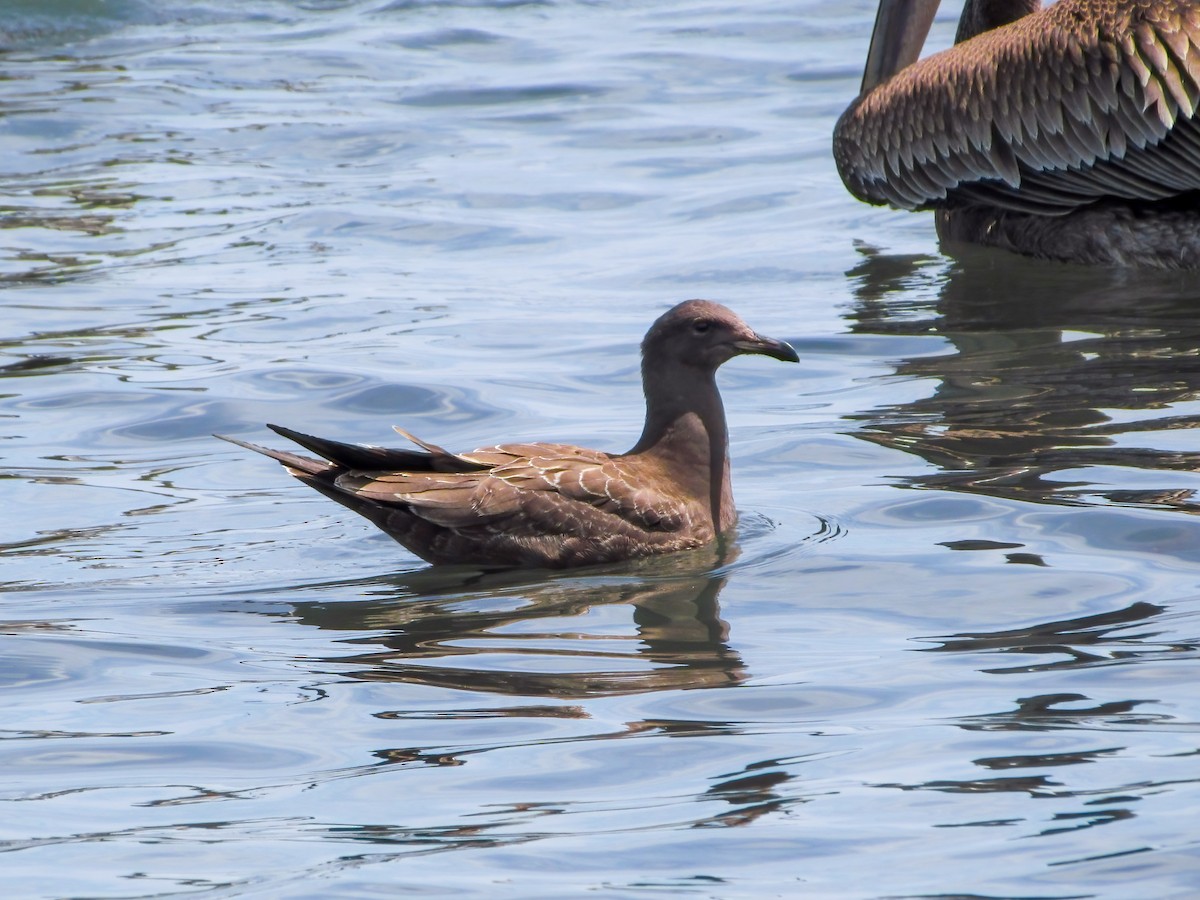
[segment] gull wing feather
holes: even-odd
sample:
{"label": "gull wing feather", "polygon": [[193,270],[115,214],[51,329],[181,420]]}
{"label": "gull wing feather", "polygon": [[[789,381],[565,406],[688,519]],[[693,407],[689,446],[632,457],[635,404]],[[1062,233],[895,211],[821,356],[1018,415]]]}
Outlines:
{"label": "gull wing feather", "polygon": [[400,505],[431,524],[462,530],[478,528],[528,535],[559,535],[581,533],[599,527],[670,533],[692,524],[681,493],[670,490],[670,479],[653,481],[653,487],[627,460],[600,452],[556,444],[499,445],[465,454],[460,458],[493,466],[485,471],[456,474],[347,471],[333,481],[338,489],[382,505]]}

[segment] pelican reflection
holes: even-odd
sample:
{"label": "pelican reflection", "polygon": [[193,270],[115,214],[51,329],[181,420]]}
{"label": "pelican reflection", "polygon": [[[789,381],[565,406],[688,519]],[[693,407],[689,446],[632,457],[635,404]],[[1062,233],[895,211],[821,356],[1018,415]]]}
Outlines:
{"label": "pelican reflection", "polygon": [[[941,335],[949,352],[903,358],[894,364],[897,375],[934,381],[933,391],[919,400],[873,409],[857,415],[863,439],[919,456],[938,467],[937,472],[908,479],[909,486],[982,493],[1000,497],[1061,504],[1103,503],[1199,510],[1193,495],[1199,485],[1191,474],[1200,464],[1200,439],[1181,441],[1161,433],[1200,427],[1200,353],[1200,320],[1195,315],[1199,292],[1194,280],[1178,273],[1143,273],[1136,277],[1109,270],[1075,270],[969,252],[953,262],[928,257],[883,255],[864,248],[861,260],[849,273],[858,303],[851,314],[853,332],[900,335]],[[1125,476],[1095,476],[1097,467],[1119,467]],[[1133,470],[1173,473],[1167,478],[1148,479]]]}

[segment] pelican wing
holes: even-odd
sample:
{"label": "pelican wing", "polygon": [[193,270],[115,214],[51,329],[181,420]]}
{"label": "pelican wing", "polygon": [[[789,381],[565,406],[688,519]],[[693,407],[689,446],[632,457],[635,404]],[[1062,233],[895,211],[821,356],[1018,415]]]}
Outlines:
{"label": "pelican wing", "polygon": [[1057,4],[913,64],[860,99],[845,112],[835,131],[835,158],[848,190],[864,201],[914,210],[940,204],[951,193],[1004,208],[1057,215],[1106,197],[1128,200],[1158,200],[1200,189],[1200,4],[1185,1],[1113,3],[1096,0],[1061,0]]}

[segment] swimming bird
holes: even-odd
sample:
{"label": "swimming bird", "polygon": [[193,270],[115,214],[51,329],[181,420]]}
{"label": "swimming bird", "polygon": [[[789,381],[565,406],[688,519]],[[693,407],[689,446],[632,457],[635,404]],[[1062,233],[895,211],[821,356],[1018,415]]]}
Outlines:
{"label": "swimming bird", "polygon": [[273,425],[267,426],[322,458],[318,460],[217,435],[277,460],[297,479],[363,516],[422,559],[435,564],[465,563],[489,567],[521,566],[559,568],[623,560],[701,547],[733,527],[736,517],[731,488],[726,419],[714,376],[718,367],[739,354],[757,354],[797,363],[798,355],[788,343],[757,334],[729,309],[708,300],[690,300],[673,307],[654,322],[642,343],[642,378],[647,411],[641,437],[627,453],[615,454],[558,443],[510,443],[456,455],[395,428],[421,450],[388,449],[331,441]]}
{"label": "swimming bird", "polygon": [[934,209],[940,239],[1000,247],[1026,255],[1069,262],[1165,268],[1200,268],[1200,4],[1192,0],[1061,0],[1043,9],[1039,0],[966,0],[953,48],[917,61],[940,0],[881,0],[859,96],[836,123],[833,152],[844,184],[859,200],[911,210]]}

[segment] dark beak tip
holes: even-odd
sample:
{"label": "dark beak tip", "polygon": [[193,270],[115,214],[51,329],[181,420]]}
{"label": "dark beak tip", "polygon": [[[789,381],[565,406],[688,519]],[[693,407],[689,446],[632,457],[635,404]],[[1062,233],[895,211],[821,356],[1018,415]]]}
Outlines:
{"label": "dark beak tip", "polygon": [[756,335],[752,341],[748,341],[740,345],[740,349],[748,353],[768,356],[781,361],[799,363],[799,356],[795,349],[787,342],[767,337]]}
{"label": "dark beak tip", "polygon": [[742,353],[760,356],[765,356],[785,362],[800,362],[800,356],[788,341],[776,341],[774,337],[765,337],[761,335],[750,335],[732,343],[736,353]]}

